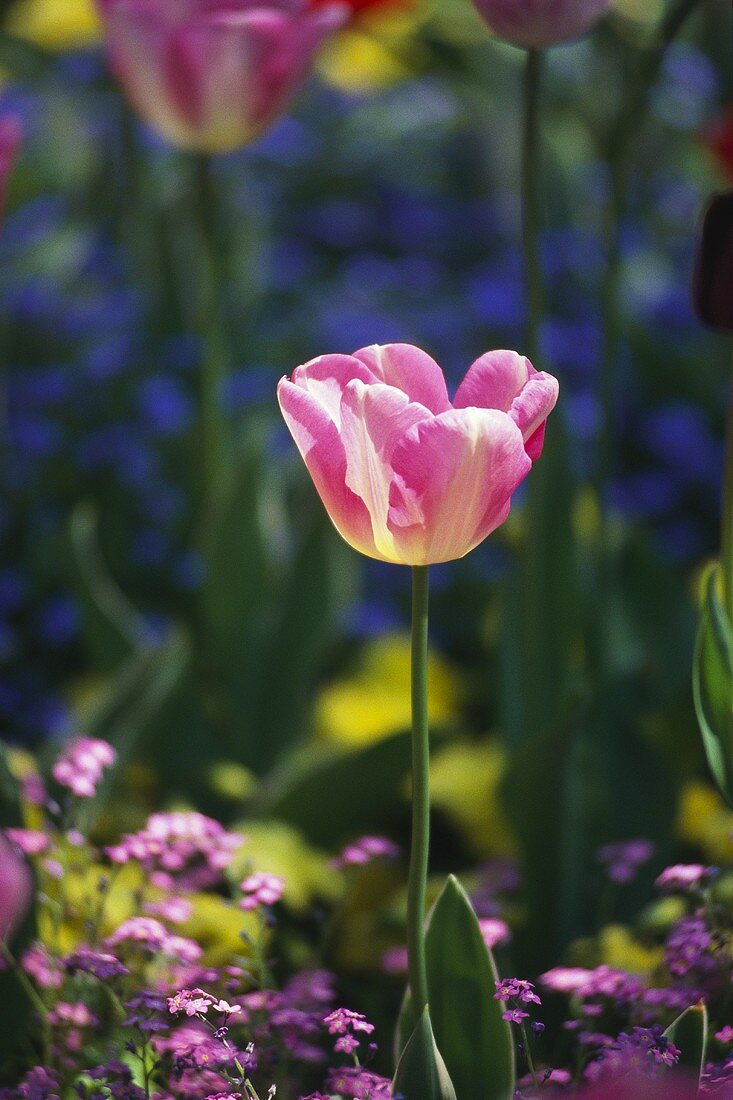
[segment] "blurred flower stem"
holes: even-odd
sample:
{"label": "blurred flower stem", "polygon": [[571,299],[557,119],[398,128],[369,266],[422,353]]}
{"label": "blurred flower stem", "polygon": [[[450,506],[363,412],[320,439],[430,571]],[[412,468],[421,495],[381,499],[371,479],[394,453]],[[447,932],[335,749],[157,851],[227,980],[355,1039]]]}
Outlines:
{"label": "blurred flower stem", "polygon": [[425,937],[425,913],[430,831],[430,781],[428,703],[428,622],[429,566],[415,566],[412,570],[412,639],[411,662],[412,736],[412,831],[407,910],[408,975],[414,1024],[418,1024],[428,1000]]}
{"label": "blurred flower stem", "polygon": [[[641,56],[607,140],[605,154],[609,176],[603,228],[606,257],[606,270],[602,296],[603,320],[603,345],[599,379],[600,428],[594,486],[600,510],[597,606],[607,608],[612,580],[612,564],[608,523],[608,491],[614,477],[618,447],[615,411],[616,377],[622,329],[621,298],[623,279],[623,261],[621,243],[622,226],[629,207],[629,180],[634,142],[646,117],[645,109],[651,89],[659,73],[668,49],[688,18],[699,5],[700,0],[677,0],[669,6],[649,45]],[[606,661],[604,631],[599,619],[593,646],[596,667],[603,669]]]}
{"label": "blurred flower stem", "polygon": [[721,553],[724,606],[730,622],[733,623],[733,383],[730,390],[726,421],[722,524]]}
{"label": "blurred flower stem", "polygon": [[[528,357],[536,366],[540,356],[540,327],[544,306],[544,291],[539,248],[540,214],[540,169],[539,158],[540,120],[540,98],[543,55],[539,49],[529,49],[526,55],[523,96],[522,169],[522,193],[523,221],[522,228],[527,304],[526,348]],[[537,480],[536,472],[533,483]]]}
{"label": "blurred flower stem", "polygon": [[216,211],[216,190],[212,176],[210,156],[199,154],[194,159],[196,217],[198,238],[198,294],[196,321],[201,343],[201,361],[199,379],[199,435],[197,541],[204,573],[201,591],[200,627],[205,638],[210,624],[209,590],[212,583],[217,533],[227,466],[230,455],[229,429],[223,401],[223,391],[228,371],[228,358],[220,299],[222,286]]}
{"label": "blurred flower stem", "polygon": [[[521,682],[532,686],[522,696],[522,737],[532,737],[556,722],[562,714],[567,697],[568,663],[566,659],[569,598],[562,541],[565,524],[564,514],[573,495],[568,480],[562,419],[557,419],[547,437],[543,461],[537,464],[529,481],[525,519],[526,525],[521,574],[522,635],[521,652],[514,676],[521,670]],[[542,225],[541,94],[544,51],[530,48],[525,55],[521,155],[522,236],[526,307],[525,351],[537,370],[545,370],[541,345],[541,325],[547,304],[540,252],[540,237]],[[548,654],[547,637],[557,639],[552,654]]]}

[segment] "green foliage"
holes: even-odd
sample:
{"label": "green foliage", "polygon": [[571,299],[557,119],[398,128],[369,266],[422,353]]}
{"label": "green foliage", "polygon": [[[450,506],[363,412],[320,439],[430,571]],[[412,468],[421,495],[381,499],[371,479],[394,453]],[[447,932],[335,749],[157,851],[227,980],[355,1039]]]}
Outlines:
{"label": "green foliage", "polygon": [[457,1100],[456,1093],[443,1060],[437,1046],[431,1025],[429,1013],[426,1006],[404,1050],[397,1067],[393,1082],[393,1091],[407,1100]]}
{"label": "green foliage", "polygon": [[502,788],[505,811],[519,842],[531,919],[518,936],[526,970],[546,969],[570,941],[593,930],[597,913],[598,847],[609,841],[640,836],[668,837],[672,831],[676,806],[675,780],[663,754],[639,731],[632,717],[638,686],[627,679],[617,679],[597,702],[578,711],[574,719],[522,747],[514,754]]}
{"label": "green foliage", "polygon": [[449,877],[430,914],[426,944],[430,1014],[437,1043],[444,1057],[459,1100],[512,1100],[515,1082],[514,1045],[509,1024],[502,1019],[503,1003],[492,999],[498,974],[492,956],[483,939],[475,913],[463,888],[454,876]]}
{"label": "green foliage", "polygon": [[704,601],[700,621],[693,667],[693,685],[696,710],[709,766],[719,788],[729,804],[733,806],[733,627],[722,604],[719,593],[720,567],[716,566],[710,570],[706,579]]}
{"label": "green foliage", "polygon": [[[15,1068],[13,1063],[29,1034],[32,1021],[32,1004],[25,988],[13,970],[3,965],[0,969],[0,1084],[8,1084],[13,1079],[6,1074],[12,1074]],[[7,762],[4,746],[0,742],[0,827],[16,827],[23,824],[18,787]],[[35,897],[9,947],[17,958],[36,935],[36,903]]]}
{"label": "green foliage", "polygon": [[69,532],[77,574],[77,589],[81,603],[85,642],[99,670],[107,673],[76,709],[79,730],[87,736],[103,738],[115,746],[118,755],[115,767],[108,771],[95,799],[95,809],[101,806],[118,770],[132,758],[142,738],[181,683],[190,661],[190,645],[186,632],[172,624],[161,641],[152,641],[141,617],[116,584],[106,568],[97,540],[95,514],[87,506],[79,506],[72,515]]}
{"label": "green foliage", "polygon": [[[436,1041],[444,1059],[459,1100],[512,1100],[515,1084],[515,1052],[510,1025],[502,1019],[503,1005],[493,998],[498,973],[491,953],[484,942],[475,913],[463,888],[452,874],[447,880],[429,915],[426,942],[430,1017]],[[406,995],[400,1014],[396,1034],[396,1048],[401,1050],[409,1033],[411,1018],[410,998]]]}
{"label": "green foliage", "polygon": [[708,1016],[706,1004],[702,1001],[698,1004],[690,1007],[674,1020],[664,1032],[664,1036],[680,1048],[679,1065],[688,1069],[694,1073],[699,1082],[706,1062],[708,1039]]}
{"label": "green foliage", "polygon": [[393,817],[410,764],[410,735],[401,734],[357,751],[339,752],[325,748],[319,753],[310,748],[307,752],[292,756],[281,773],[275,776],[258,809],[269,816],[283,820],[295,826],[313,843],[329,847],[378,825],[383,827]]}

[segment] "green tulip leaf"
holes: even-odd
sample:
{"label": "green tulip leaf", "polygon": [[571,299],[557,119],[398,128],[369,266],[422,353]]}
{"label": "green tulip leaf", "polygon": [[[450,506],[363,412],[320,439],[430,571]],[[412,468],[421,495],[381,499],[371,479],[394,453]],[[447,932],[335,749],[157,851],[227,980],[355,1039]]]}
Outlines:
{"label": "green tulip leaf", "polygon": [[466,893],[456,878],[450,875],[429,916],[426,945],[430,1013],[437,1044],[444,1057],[459,1100],[512,1100],[515,1084],[515,1051],[510,1025],[502,1018],[503,1004],[493,998],[498,974],[492,955],[485,943],[476,916]]}
{"label": "green tulip leaf", "polygon": [[679,1066],[687,1069],[700,1079],[706,1060],[708,1040],[708,1016],[705,1003],[701,1002],[687,1009],[671,1023],[664,1033],[664,1037],[674,1043],[680,1050]]}
{"label": "green tulip leaf", "polygon": [[719,593],[719,565],[709,571],[705,589],[705,597],[700,620],[693,667],[693,684],[695,705],[709,767],[718,786],[729,804],[733,806],[733,627],[722,604]]}
{"label": "green tulip leaf", "polygon": [[403,1100],[457,1100],[456,1093],[436,1043],[427,1006],[406,1045],[398,1064],[393,1082],[393,1094]]}

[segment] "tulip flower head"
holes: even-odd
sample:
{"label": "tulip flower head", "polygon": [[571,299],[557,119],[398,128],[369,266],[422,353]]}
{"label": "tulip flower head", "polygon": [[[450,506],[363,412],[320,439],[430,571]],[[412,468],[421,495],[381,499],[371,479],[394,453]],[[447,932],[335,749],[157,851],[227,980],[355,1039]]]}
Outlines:
{"label": "tulip flower head", "polygon": [[526,358],[512,351],[493,351],[481,357],[471,367],[451,402],[441,368],[422,349],[404,344],[365,347],[351,355],[323,355],[301,366],[278,384],[278,399],[285,419],[331,519],[347,543],[367,556],[397,564],[424,565],[462,558],[508,518],[512,496],[542,451],[546,420],[558,397],[558,383],[552,376],[535,370]]}
{"label": "tulip flower head", "polygon": [[0,118],[0,221],[4,209],[8,178],[17,157],[22,141],[23,134],[19,119],[11,115]]}
{"label": "tulip flower head", "polygon": [[527,48],[541,48],[572,40],[586,33],[593,25],[610,8],[611,0],[475,0],[475,6],[497,36],[516,46]]}
{"label": "tulip flower head", "polygon": [[323,39],[347,20],[348,7],[334,0],[314,9],[301,0],[98,0],[103,18],[111,66],[137,112],[150,125],[175,145],[205,153],[227,152],[248,144],[281,112],[309,70],[314,54]]}

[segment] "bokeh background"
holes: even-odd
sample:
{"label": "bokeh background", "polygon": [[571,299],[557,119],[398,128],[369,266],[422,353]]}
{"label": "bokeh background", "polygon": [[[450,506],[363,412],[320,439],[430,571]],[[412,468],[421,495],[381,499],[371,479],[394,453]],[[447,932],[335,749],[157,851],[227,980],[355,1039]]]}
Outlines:
{"label": "bokeh background", "polygon": [[[154,807],[192,804],[229,822],[243,819],[264,870],[283,871],[296,925],[307,904],[334,896],[330,855],[359,833],[380,831],[403,843],[408,835],[409,571],[357,558],[332,531],[276,411],[276,379],[313,355],[398,339],[429,349],[455,385],[473,359],[490,347],[524,347],[526,318],[520,245],[519,140],[522,53],[493,39],[467,0],[419,0],[368,5],[326,49],[293,109],[249,149],[212,160],[208,210],[218,242],[222,322],[230,370],[220,397],[235,443],[223,520],[208,569],[214,627],[202,628],[197,608],[206,573],[196,538],[198,383],[203,350],[196,322],[197,199],[191,162],[135,119],[107,71],[92,0],[5,0],[2,11],[0,112],[21,116],[26,139],[11,180],[0,250],[2,485],[0,496],[0,724],[16,771],[32,749],[44,760],[72,732],[113,740],[122,758],[104,814],[130,830]],[[558,960],[558,952],[600,926],[608,929],[603,960],[632,969],[649,961],[622,923],[669,858],[730,859],[732,818],[709,783],[692,706],[690,674],[701,569],[718,550],[723,421],[731,366],[731,345],[694,319],[690,291],[698,221],[710,192],[731,185],[731,8],[727,2],[705,1],[666,54],[628,150],[628,195],[620,230],[620,337],[612,378],[613,447],[610,462],[599,464],[607,290],[608,140],[662,5],[654,0],[619,0],[610,19],[582,42],[550,51],[543,83],[541,250],[549,304],[541,326],[542,365],[561,378],[565,466],[546,491],[557,532],[550,567],[561,581],[560,611],[541,644],[564,668],[563,696],[548,707],[521,658],[522,566],[529,528],[521,496],[507,525],[465,560],[433,569],[431,688],[436,872],[484,867],[485,915],[506,890],[513,897],[524,973]],[[400,943],[399,920],[383,901],[398,896],[399,872],[378,871],[353,907],[341,964],[356,975],[379,967],[383,951]],[[600,845],[638,837],[653,839],[657,851],[636,886],[608,897],[595,853]],[[600,622],[611,656],[603,685],[595,677],[589,639]],[[611,583],[600,590],[596,571],[599,531],[614,553]]]}

